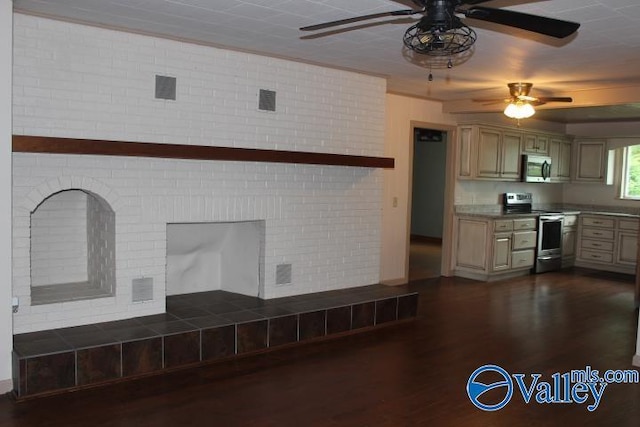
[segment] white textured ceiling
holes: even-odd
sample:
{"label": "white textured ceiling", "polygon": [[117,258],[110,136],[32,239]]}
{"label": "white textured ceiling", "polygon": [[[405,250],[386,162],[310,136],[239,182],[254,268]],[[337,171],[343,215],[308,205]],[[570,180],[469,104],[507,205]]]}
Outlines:
{"label": "white textured ceiling", "polygon": [[[569,110],[541,111],[540,118],[565,122],[576,122],[640,118],[640,0],[554,0],[550,1],[500,0],[489,1],[481,6],[498,7],[582,23],[578,32],[566,39],[559,40],[507,27],[469,19],[465,22],[477,31],[478,37],[473,54],[464,62],[449,70],[442,64],[431,64],[434,81],[428,82],[429,67],[424,58],[413,59],[403,48],[402,37],[406,29],[421,16],[379,19],[351,25],[352,31],[341,31],[344,27],[324,32],[306,33],[298,30],[302,26],[361,15],[415,7],[411,1],[369,0],[14,0],[14,10],[164,36],[370,73],[387,77],[388,91],[444,101],[446,112],[496,111],[501,105],[486,106],[472,99],[501,97],[508,95],[507,82],[528,81],[534,83],[533,96],[573,96],[574,102]],[[569,105],[548,104],[552,109]]]}

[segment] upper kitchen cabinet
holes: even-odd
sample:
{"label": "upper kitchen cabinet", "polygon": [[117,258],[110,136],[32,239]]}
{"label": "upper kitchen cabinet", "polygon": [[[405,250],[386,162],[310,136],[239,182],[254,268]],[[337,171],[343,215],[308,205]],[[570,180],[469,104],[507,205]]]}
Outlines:
{"label": "upper kitchen cabinet", "polygon": [[571,165],[571,140],[561,137],[553,136],[549,138],[549,155],[551,158],[551,182],[568,182],[571,177],[570,171]]}
{"label": "upper kitchen cabinet", "polygon": [[459,127],[458,166],[458,177],[464,179],[488,179],[506,181],[518,181],[520,177],[521,163],[520,157],[522,146],[522,138],[521,133],[488,126],[471,125]]}
{"label": "upper kitchen cabinet", "polygon": [[576,140],[574,144],[575,167],[574,171],[573,181],[579,182],[602,183],[606,183],[607,175],[607,144],[606,140]]}
{"label": "upper kitchen cabinet", "polygon": [[547,135],[532,133],[527,132],[523,134],[523,140],[524,140],[522,152],[525,154],[549,155],[549,138]]}

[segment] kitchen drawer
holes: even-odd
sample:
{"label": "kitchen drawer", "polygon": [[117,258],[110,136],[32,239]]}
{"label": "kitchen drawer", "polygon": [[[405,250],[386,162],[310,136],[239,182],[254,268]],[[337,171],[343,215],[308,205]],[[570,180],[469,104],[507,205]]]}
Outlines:
{"label": "kitchen drawer", "polygon": [[529,218],[517,219],[513,220],[513,229],[514,231],[523,230],[536,230],[537,218]]}
{"label": "kitchen drawer", "polygon": [[565,227],[571,227],[576,225],[578,217],[576,216],[578,215],[565,215],[563,223],[564,228]]}
{"label": "kitchen drawer", "polygon": [[[524,249],[535,248],[537,239],[537,231],[523,231],[521,232],[514,232],[512,246],[514,251],[517,250]],[[514,223],[515,226],[515,220]]]}
{"label": "kitchen drawer", "polygon": [[589,260],[596,262],[611,263],[613,262],[613,254],[609,252],[600,252],[588,250],[582,250],[580,256],[582,259]]}
{"label": "kitchen drawer", "polygon": [[614,230],[601,229],[587,228],[582,228],[582,238],[593,238],[600,239],[613,240],[614,236]]}
{"label": "kitchen drawer", "polygon": [[613,241],[607,241],[595,240],[583,239],[581,244],[582,248],[591,249],[602,251],[613,251],[614,246]]}
{"label": "kitchen drawer", "polygon": [[535,252],[532,248],[528,250],[525,250],[512,252],[512,262],[511,266],[513,269],[520,268],[529,268],[533,267],[535,258]]}
{"label": "kitchen drawer", "polygon": [[614,228],[615,224],[615,220],[610,218],[588,217],[588,216],[583,218],[583,226],[589,226],[607,228]]}
{"label": "kitchen drawer", "polygon": [[494,221],[494,228],[495,226],[494,232],[499,232],[512,231],[513,229],[513,220],[498,220]]}
{"label": "kitchen drawer", "polygon": [[619,229],[628,230],[633,230],[637,231],[639,228],[639,222],[636,218],[636,220],[624,219],[620,219],[618,225]]}

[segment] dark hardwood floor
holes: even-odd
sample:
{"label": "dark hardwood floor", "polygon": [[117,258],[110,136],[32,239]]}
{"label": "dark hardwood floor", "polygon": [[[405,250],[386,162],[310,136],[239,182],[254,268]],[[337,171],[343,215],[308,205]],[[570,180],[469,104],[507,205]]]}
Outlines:
{"label": "dark hardwood floor", "polygon": [[412,322],[353,336],[305,345],[293,351],[281,351],[97,388],[19,402],[6,398],[0,399],[0,426],[323,426],[575,426],[640,426],[640,384],[609,384],[605,390],[599,407],[593,412],[587,411],[586,404],[526,404],[516,393],[507,407],[495,412],[483,412],[472,405],[464,389],[471,372],[487,363],[497,364],[511,373],[542,373],[549,382],[551,374],[591,366],[595,369],[631,369],[631,359],[635,351],[637,321],[632,278],[583,270],[571,270],[488,284],[459,279],[435,279],[411,283],[411,287],[420,292],[419,317]]}

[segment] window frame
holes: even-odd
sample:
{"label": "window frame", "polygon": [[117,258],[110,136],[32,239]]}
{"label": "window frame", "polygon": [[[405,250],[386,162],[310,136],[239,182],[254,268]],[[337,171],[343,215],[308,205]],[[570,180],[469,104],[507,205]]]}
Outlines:
{"label": "window frame", "polygon": [[627,146],[621,148],[620,163],[620,172],[619,176],[620,182],[620,190],[619,199],[640,201],[640,193],[636,196],[627,194],[628,188],[629,158],[631,154],[631,147],[640,147],[640,144],[636,144]]}

